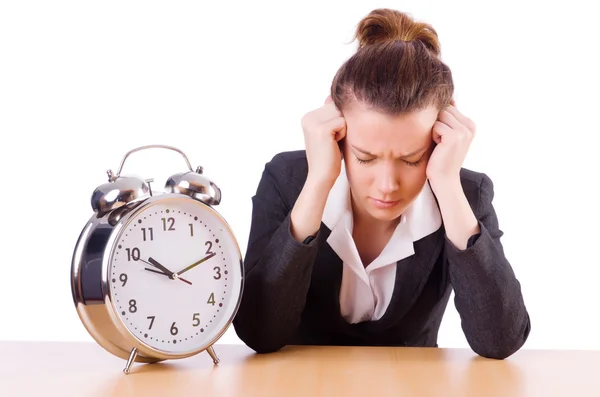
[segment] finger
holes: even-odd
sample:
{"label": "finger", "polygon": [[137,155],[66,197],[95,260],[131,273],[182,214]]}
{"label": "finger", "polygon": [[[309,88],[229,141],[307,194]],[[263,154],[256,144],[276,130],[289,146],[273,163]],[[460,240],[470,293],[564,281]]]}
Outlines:
{"label": "finger", "polygon": [[461,124],[467,127],[471,132],[475,132],[475,128],[476,128],[475,124],[472,120],[461,113],[456,107],[452,106],[451,106],[446,109],[446,111],[453,115],[456,120]]}
{"label": "finger", "polygon": [[445,124],[449,127],[457,130],[461,128],[461,123],[449,109],[450,109],[450,107],[443,110],[438,114],[438,121],[439,121]]}
{"label": "finger", "polygon": [[445,136],[452,133],[454,131],[448,125],[442,122],[438,121],[436,121],[433,127],[433,135],[432,137],[434,141],[438,144],[442,142],[444,136]]}
{"label": "finger", "polygon": [[324,105],[324,111],[320,112],[319,113],[319,119],[324,122],[335,119],[341,117],[343,117],[343,113],[337,108],[333,102]]}
{"label": "finger", "polygon": [[344,117],[338,117],[331,120],[324,124],[324,128],[331,133],[336,141],[338,141],[346,136],[346,123]]}

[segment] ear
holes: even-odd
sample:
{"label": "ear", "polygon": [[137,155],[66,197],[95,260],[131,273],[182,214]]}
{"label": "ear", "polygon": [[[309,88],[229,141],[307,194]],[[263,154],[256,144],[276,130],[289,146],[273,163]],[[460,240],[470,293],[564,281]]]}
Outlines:
{"label": "ear", "polygon": [[454,98],[452,98],[450,102],[450,106],[451,105],[454,107],[456,107],[456,104]]}

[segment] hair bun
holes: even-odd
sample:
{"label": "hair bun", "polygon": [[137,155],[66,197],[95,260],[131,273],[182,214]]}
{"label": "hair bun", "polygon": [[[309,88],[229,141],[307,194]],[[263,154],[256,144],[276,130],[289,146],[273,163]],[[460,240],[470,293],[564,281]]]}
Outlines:
{"label": "hair bun", "polygon": [[357,27],[355,39],[358,39],[360,48],[370,45],[396,41],[403,41],[408,42],[417,40],[422,42],[427,48],[437,56],[440,56],[440,45],[437,33],[431,25],[421,22],[417,22],[407,14],[396,10],[381,8],[372,11],[360,21]]}

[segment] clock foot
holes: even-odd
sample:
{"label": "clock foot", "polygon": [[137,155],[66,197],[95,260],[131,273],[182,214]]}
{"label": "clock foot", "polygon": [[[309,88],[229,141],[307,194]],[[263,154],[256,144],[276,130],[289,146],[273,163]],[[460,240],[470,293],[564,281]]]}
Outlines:
{"label": "clock foot", "polygon": [[211,358],[212,358],[213,362],[215,365],[219,363],[219,360],[214,350],[213,346],[211,346],[207,348],[207,351]]}
{"label": "clock foot", "polygon": [[127,361],[126,367],[122,370],[125,374],[129,374],[130,372],[130,368],[137,356],[138,352],[136,348],[133,348]]}

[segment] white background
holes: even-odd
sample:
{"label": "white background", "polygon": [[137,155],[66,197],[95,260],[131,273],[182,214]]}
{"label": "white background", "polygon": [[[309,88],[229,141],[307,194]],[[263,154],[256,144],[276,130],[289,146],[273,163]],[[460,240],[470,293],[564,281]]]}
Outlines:
{"label": "white background", "polygon": [[[478,124],[478,134],[464,166],[487,173],[495,182],[495,204],[503,231],[505,251],[520,281],[532,322],[532,332],[525,348],[566,349],[600,349],[598,229],[597,190],[600,87],[597,51],[600,37],[594,11],[582,1],[555,2],[397,1],[320,1],[315,4],[247,1],[230,2],[84,1],[19,1],[4,1],[0,7],[0,95],[2,247],[0,301],[0,340],[91,340],[76,315],[70,292],[70,263],[75,241],[91,213],[90,196],[95,187],[106,182],[106,169],[117,170],[124,153],[137,146],[159,143],[177,146],[223,189],[223,201],[219,209],[234,229],[244,253],[250,226],[251,200],[265,163],[277,152],[304,148],[300,122],[302,115],[323,103],[335,71],[355,49],[356,42],[349,44],[357,22],[375,7],[398,7],[433,25],[440,35],[444,59],[454,71],[457,107]],[[169,175],[186,170],[184,161],[176,152],[153,150],[135,154],[126,162],[124,172],[154,179],[157,188]],[[453,303],[449,305],[438,339],[441,347],[467,347]],[[241,343],[231,327],[220,343]]]}

